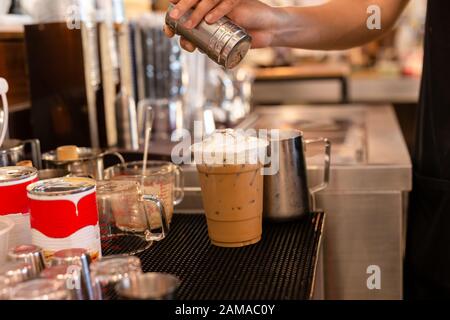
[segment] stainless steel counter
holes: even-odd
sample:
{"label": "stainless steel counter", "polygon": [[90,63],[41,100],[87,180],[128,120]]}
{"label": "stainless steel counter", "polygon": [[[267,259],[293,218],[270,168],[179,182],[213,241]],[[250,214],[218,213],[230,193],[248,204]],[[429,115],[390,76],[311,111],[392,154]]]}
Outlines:
{"label": "stainless steel counter", "polygon": [[[257,108],[256,112],[239,125],[240,128],[298,128],[304,130],[306,138],[322,136],[329,137],[333,143],[331,182],[328,189],[318,194],[317,203],[327,214],[324,238],[324,276],[325,298],[330,299],[399,299],[403,297],[402,289],[404,244],[405,232],[407,194],[412,189],[412,168],[410,158],[392,107],[388,106],[340,106],[290,106]],[[320,180],[322,169],[322,161],[315,149],[307,151],[308,159],[308,177],[310,185],[315,185]],[[202,211],[200,194],[195,192],[188,193],[186,199],[178,211],[191,212]],[[370,290],[367,286],[367,271],[370,266],[379,266],[381,273],[381,289]],[[186,167],[186,186],[194,191],[198,188],[198,181],[194,167]]]}

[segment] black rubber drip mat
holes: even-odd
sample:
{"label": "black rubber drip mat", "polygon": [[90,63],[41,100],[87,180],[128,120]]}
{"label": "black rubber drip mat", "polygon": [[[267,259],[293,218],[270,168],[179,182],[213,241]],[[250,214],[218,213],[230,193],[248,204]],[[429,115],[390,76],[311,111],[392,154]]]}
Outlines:
{"label": "black rubber drip mat", "polygon": [[[324,219],[324,213],[313,213],[301,221],[294,221],[282,223],[264,223],[263,238],[258,244],[242,248],[221,248],[211,245],[207,232],[206,218],[202,215],[189,215],[185,214],[175,215],[171,225],[171,229],[167,238],[138,255],[141,259],[144,272],[164,272],[176,275],[181,279],[182,283],[177,293],[177,299],[184,300],[296,300],[309,299],[312,295],[315,271]],[[133,246],[130,242],[130,252]]]}

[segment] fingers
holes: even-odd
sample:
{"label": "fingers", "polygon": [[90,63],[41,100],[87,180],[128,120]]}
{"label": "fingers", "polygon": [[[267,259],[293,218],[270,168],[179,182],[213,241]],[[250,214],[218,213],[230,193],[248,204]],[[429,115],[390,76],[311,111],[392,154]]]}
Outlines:
{"label": "fingers", "polygon": [[238,5],[241,0],[174,0],[170,0],[175,6],[172,10],[170,16],[174,19],[178,19],[184,15],[188,10],[196,6],[192,14],[188,20],[184,23],[184,27],[190,29],[196,27],[204,17],[208,23],[213,23],[229,13]]}
{"label": "fingers", "polygon": [[187,29],[193,28],[198,25],[205,16],[206,15],[221,1],[219,0],[203,0],[199,2],[199,3],[192,14],[189,19],[184,25],[184,27],[189,28]]}
{"label": "fingers", "polygon": [[207,22],[211,24],[214,23],[224,16],[228,14],[239,4],[240,0],[223,0],[212,10],[206,15],[205,20]]}
{"label": "fingers", "polygon": [[[187,40],[183,38],[180,38],[180,46],[187,51],[191,52],[195,51],[196,47],[192,43]],[[172,38],[175,34],[175,32],[167,25],[165,25],[163,29],[164,33],[170,38]]]}
{"label": "fingers", "polygon": [[191,8],[196,4],[197,4],[199,0],[180,0],[175,6],[170,13],[170,17],[173,19],[177,20],[181,17]]}
{"label": "fingers", "polygon": [[163,30],[166,36],[170,38],[172,38],[175,34],[175,33],[168,25],[164,25]]}
{"label": "fingers", "polygon": [[180,38],[180,44],[182,48],[189,52],[194,52],[196,48],[192,43],[187,40],[183,38]]}

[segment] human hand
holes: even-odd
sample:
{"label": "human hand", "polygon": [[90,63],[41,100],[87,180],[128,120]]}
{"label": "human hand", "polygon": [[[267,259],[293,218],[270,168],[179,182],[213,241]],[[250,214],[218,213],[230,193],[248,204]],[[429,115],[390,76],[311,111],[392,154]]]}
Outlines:
{"label": "human hand", "polygon": [[[184,4],[174,16],[172,11],[171,17],[178,19],[184,15],[193,5],[198,4],[191,17],[184,26],[188,23],[189,28],[193,28],[205,17],[206,23],[213,23],[226,15],[237,24],[246,30],[252,37],[252,47],[257,48],[271,46],[273,35],[273,31],[280,19],[280,15],[276,9],[256,0],[233,1],[229,0],[170,0],[178,5]],[[191,53],[197,48],[190,42],[181,37],[180,43],[183,48]],[[166,35],[170,37],[174,37],[174,32],[167,24],[164,28]],[[204,1],[205,3],[200,10],[196,13],[200,6]],[[186,6],[187,3],[193,4],[190,7]],[[213,2],[216,6],[211,6]],[[207,11],[205,8],[209,8]]]}

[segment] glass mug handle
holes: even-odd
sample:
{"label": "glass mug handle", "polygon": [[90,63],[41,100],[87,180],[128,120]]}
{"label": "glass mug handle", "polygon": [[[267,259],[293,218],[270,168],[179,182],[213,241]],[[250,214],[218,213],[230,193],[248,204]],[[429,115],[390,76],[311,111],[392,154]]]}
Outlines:
{"label": "glass mug handle", "polygon": [[175,166],[175,179],[174,198],[174,204],[175,206],[180,204],[184,198],[184,175],[182,170],[179,166]]}
{"label": "glass mug handle", "polygon": [[169,231],[168,221],[167,218],[163,203],[160,199],[154,196],[150,195],[143,195],[142,197],[145,203],[146,202],[151,202],[155,204],[158,209],[161,221],[161,232],[159,233],[152,233],[151,230],[150,219],[152,218],[147,216],[149,228],[145,235],[146,241],[159,241],[165,238],[165,237]]}
{"label": "glass mug handle", "polygon": [[40,145],[40,141],[36,139],[29,139],[31,140],[26,140],[22,142],[25,144],[30,144],[31,148],[32,156],[32,161],[34,166],[38,169],[42,169],[41,149]]}
{"label": "glass mug handle", "polygon": [[103,158],[109,155],[116,156],[119,160],[121,164],[125,164],[125,160],[123,156],[118,152],[108,151],[107,151],[100,154],[99,157]]}
{"label": "glass mug handle", "polygon": [[[120,164],[125,164],[125,160],[123,156],[118,152],[111,151],[107,151],[102,153],[98,156],[102,159],[102,164],[104,163],[104,158],[109,155],[117,157],[119,160]],[[103,165],[99,165],[97,168],[98,173],[97,174],[100,180],[104,180],[105,179],[106,171],[103,166]]]}
{"label": "glass mug handle", "polygon": [[325,147],[324,156],[324,172],[323,179],[322,183],[310,188],[310,192],[312,201],[312,206],[311,210],[314,211],[316,210],[315,194],[327,188],[329,184],[330,179],[331,161],[331,142],[326,138],[316,138],[318,139],[305,140],[305,145],[317,143],[324,143]]}

